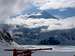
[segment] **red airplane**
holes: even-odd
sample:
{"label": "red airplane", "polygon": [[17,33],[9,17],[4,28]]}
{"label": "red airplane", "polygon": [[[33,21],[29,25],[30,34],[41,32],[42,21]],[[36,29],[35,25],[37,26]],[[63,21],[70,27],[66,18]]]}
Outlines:
{"label": "red airplane", "polygon": [[13,51],[13,56],[32,56],[30,55],[36,51],[43,50],[52,50],[52,48],[41,48],[37,49],[5,49],[5,51]]}

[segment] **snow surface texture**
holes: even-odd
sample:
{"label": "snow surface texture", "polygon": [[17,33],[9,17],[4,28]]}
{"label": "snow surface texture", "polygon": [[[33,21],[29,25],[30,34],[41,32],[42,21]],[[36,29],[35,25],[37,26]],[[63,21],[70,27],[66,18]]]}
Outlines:
{"label": "snow surface texture", "polygon": [[9,47],[7,43],[1,43],[0,41],[0,56],[12,56],[12,52],[7,52],[3,50],[6,48],[10,48],[10,45]]}
{"label": "snow surface texture", "polygon": [[[74,50],[73,52],[54,52],[42,51],[36,51],[36,52],[31,55],[34,56],[42,56],[40,55],[45,56],[71,56],[75,55],[75,54]],[[0,42],[0,56],[12,56],[12,52],[7,52],[3,50],[6,48],[12,48],[8,46],[5,44],[7,43],[3,44]]]}

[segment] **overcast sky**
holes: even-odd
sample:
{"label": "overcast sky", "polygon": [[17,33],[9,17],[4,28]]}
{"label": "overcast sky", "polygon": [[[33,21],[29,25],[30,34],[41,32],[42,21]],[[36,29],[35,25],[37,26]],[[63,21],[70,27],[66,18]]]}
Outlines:
{"label": "overcast sky", "polygon": [[[20,24],[28,24],[30,28],[31,27],[38,26],[41,24],[41,25],[48,25],[49,26],[48,29],[52,29],[50,28],[55,29],[55,28],[59,29],[61,25],[62,28],[66,28],[69,27],[67,28],[74,27],[75,27],[75,22],[74,24],[75,18],[75,14],[73,12],[75,12],[75,10],[72,11],[71,11],[66,8],[74,8],[75,9],[75,0],[0,0],[0,23],[3,23],[3,21],[7,23]],[[41,19],[39,20],[39,18],[34,20],[32,17],[32,19],[28,18],[28,20],[24,20],[23,18],[19,16],[13,19],[10,18],[9,20],[8,17],[13,16],[22,11],[23,10],[28,10],[27,6],[28,7],[29,5],[32,9],[34,7],[30,5],[32,4],[36,6],[36,8],[38,8],[40,10],[48,10],[49,9],[54,10],[58,10],[61,12],[57,15],[59,18],[60,15],[59,14],[63,15],[64,14],[65,16],[65,11],[67,15],[70,14],[70,16],[72,12],[73,13],[73,16],[65,18],[65,19],[60,18],[60,20],[56,20],[52,19],[54,20],[49,20],[48,18],[48,20],[43,18],[43,20]],[[56,23],[60,23],[60,25],[55,25]],[[37,24],[38,25],[34,25],[35,21]],[[42,23],[40,22],[45,21]],[[39,24],[38,22],[39,22],[41,23]],[[54,14],[55,16],[55,13]],[[52,23],[49,23],[50,22]]]}
{"label": "overcast sky", "polygon": [[17,13],[16,12],[16,11],[21,10],[26,6],[30,4],[31,3],[32,3],[37,6],[39,6],[39,7],[41,10],[50,9],[50,8],[55,9],[60,8],[58,9],[62,8],[73,7],[75,7],[75,0],[0,0],[0,18],[5,18],[9,16],[11,16]]}

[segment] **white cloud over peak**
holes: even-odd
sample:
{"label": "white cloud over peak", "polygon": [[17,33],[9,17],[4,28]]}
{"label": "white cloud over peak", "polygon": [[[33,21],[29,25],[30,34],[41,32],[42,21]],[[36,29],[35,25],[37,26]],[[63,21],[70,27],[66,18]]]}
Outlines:
{"label": "white cloud over peak", "polygon": [[48,26],[48,28],[43,30],[51,30],[62,29],[66,29],[75,28],[75,24],[74,20],[75,22],[75,17],[72,17],[64,19],[56,20],[58,19],[50,19],[52,18],[48,19],[42,19],[44,18],[39,19],[27,18],[23,18],[19,16],[20,17],[12,18],[14,19],[9,19],[4,22],[7,24],[14,24],[23,25],[29,28],[36,28],[42,26]]}

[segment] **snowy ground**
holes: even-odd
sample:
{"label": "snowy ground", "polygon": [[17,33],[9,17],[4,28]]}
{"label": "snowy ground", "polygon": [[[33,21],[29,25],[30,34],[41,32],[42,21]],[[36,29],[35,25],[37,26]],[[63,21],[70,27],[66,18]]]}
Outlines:
{"label": "snowy ground", "polygon": [[[73,46],[71,47],[72,46],[68,47],[57,47],[52,51],[36,51],[36,52],[31,55],[33,56],[74,56],[75,54],[75,50]],[[7,48],[12,48],[7,45],[9,44],[4,44],[0,43],[0,56],[12,56],[12,52],[7,52],[3,50]],[[52,47],[52,46],[51,45],[51,47]]]}
{"label": "snowy ground", "polygon": [[43,52],[39,51],[31,55],[34,56],[74,56],[75,54],[75,52],[45,52],[41,51]]}
{"label": "snowy ground", "polygon": [[3,42],[3,45],[0,41],[0,56],[12,56],[12,54],[13,53],[4,51],[5,48],[11,48],[7,45],[9,44],[4,44]]}

